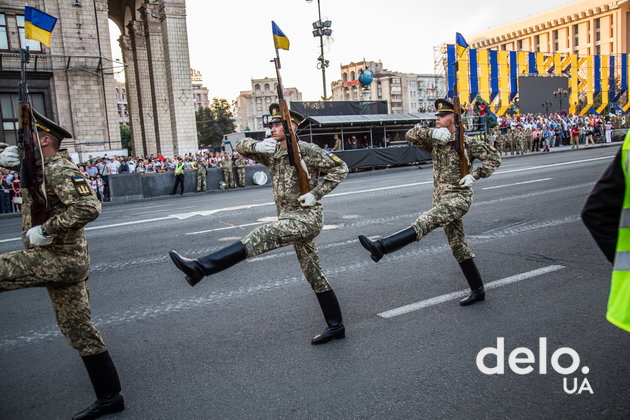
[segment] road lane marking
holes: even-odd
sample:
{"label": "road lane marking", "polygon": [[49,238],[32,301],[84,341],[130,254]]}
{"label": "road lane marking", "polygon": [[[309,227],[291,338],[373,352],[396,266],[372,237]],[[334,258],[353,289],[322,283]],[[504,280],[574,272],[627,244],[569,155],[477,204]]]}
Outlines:
{"label": "road lane marking", "polygon": [[487,187],[483,188],[483,190],[488,190],[501,188],[513,186],[540,182],[550,180],[553,178],[542,178],[544,179],[539,179],[533,180],[514,183],[501,185],[497,186]]}
{"label": "road lane marking", "polygon": [[[446,294],[407,305],[390,310],[382,312],[377,315],[383,318],[388,319],[429,307],[452,300],[464,297],[471,292],[467,289]],[[484,285],[485,289],[493,289],[520,281],[563,269],[566,266],[558,265],[553,265],[515,275],[491,282]]]}
{"label": "road lane marking", "polygon": [[614,158],[614,154],[610,156],[607,156],[595,158],[585,159],[573,161],[557,163],[552,164],[529,167],[518,169],[499,171],[494,172],[493,175],[497,175],[509,173],[528,171],[538,169],[548,168],[553,167],[571,165],[581,163],[601,160],[606,159],[610,159]]}

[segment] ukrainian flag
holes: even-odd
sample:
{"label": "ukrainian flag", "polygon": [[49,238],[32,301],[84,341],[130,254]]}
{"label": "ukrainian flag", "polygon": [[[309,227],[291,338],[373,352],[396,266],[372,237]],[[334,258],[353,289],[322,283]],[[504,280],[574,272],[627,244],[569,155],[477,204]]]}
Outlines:
{"label": "ukrainian flag", "polygon": [[461,57],[469,46],[462,35],[458,32],[456,34],[456,47],[457,57]]}
{"label": "ukrainian flag", "polygon": [[280,49],[289,50],[289,40],[286,36],[273,20],[272,23],[272,28],[274,43],[276,49]]}
{"label": "ukrainian flag", "polygon": [[25,6],[24,15],[24,20],[25,38],[41,42],[50,48],[50,42],[51,34],[58,19],[30,6]]}

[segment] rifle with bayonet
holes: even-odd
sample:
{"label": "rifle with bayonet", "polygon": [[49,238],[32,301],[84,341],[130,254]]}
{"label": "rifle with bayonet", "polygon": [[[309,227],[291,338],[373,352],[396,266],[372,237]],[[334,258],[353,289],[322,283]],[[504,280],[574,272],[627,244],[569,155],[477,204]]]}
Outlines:
{"label": "rifle with bayonet", "polygon": [[42,175],[38,176],[37,172],[38,166],[37,159],[39,158],[43,167],[43,159],[40,154],[35,148],[35,143],[38,139],[32,112],[32,107],[29,101],[26,79],[26,66],[30,59],[30,54],[28,49],[20,49],[21,61],[21,78],[18,89],[18,118],[19,122],[18,139],[18,148],[20,152],[20,160],[21,188],[27,190],[31,199],[31,204],[30,208],[31,214],[32,226],[42,225],[48,219],[46,199],[41,189],[43,172],[42,168]]}
{"label": "rifle with bayonet", "polygon": [[289,162],[296,170],[300,192],[303,195],[311,191],[310,182],[310,176],[301,155],[297,138],[291,122],[290,112],[283,93],[282,80],[280,74],[280,60],[278,55],[274,60],[278,82],[277,85],[278,97],[281,116],[286,140]]}

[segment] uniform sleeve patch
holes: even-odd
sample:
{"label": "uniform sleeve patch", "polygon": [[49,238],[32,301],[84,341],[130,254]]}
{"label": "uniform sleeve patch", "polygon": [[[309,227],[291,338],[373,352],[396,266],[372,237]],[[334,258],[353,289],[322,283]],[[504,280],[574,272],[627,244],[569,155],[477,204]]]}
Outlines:
{"label": "uniform sleeve patch", "polygon": [[86,182],[85,178],[81,177],[74,177],[72,178],[73,184],[77,192],[80,196],[85,196],[90,195],[92,191],[90,186]]}
{"label": "uniform sleeve patch", "polygon": [[329,151],[327,153],[331,159],[337,163],[342,163],[342,160],[333,153]]}

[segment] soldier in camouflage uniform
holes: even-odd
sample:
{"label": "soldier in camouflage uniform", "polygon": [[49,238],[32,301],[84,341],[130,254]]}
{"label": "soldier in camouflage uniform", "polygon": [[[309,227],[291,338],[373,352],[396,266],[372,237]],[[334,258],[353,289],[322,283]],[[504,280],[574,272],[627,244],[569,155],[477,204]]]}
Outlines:
{"label": "soldier in camouflage uniform", "polygon": [[[430,232],[439,227],[443,227],[453,254],[461,268],[471,289],[470,295],[459,302],[464,306],[485,299],[485,294],[482,280],[474,261],[474,255],[467,246],[462,219],[467,212],[472,202],[473,192],[471,186],[475,180],[490,176],[501,163],[501,157],[495,148],[478,139],[465,137],[465,146],[470,162],[470,173],[461,179],[459,164],[460,158],[455,148],[457,137],[455,133],[453,104],[443,99],[439,99],[434,103],[437,110],[436,119],[436,128],[415,127],[406,133],[406,140],[423,150],[430,152],[432,156],[434,180],[433,208],[421,215],[410,227],[388,237],[373,241],[363,235],[359,236],[360,244],[371,253],[371,258],[377,263],[385,254],[393,252],[415,241],[419,241]],[[483,163],[472,172],[473,159],[480,159]]]}
{"label": "soldier in camouflage uniform", "polygon": [[532,132],[531,128],[527,128],[525,132],[525,153],[531,153],[532,149],[533,140],[532,136]]}
{"label": "soldier in camouflage uniform", "polygon": [[225,158],[219,162],[223,171],[224,180],[227,186],[226,188],[236,188],[236,184],[234,183],[233,176],[233,162],[230,154],[226,153]]}
{"label": "soldier in camouflage uniform", "polygon": [[246,181],[246,162],[245,160],[242,156],[238,156],[238,158],[235,163],[235,164],[237,171],[238,179],[240,188],[241,187],[245,187]]}
{"label": "soldier in camouflage uniform", "polygon": [[199,157],[196,162],[196,167],[197,181],[196,192],[205,192],[206,190],[207,167],[203,159]]}
{"label": "soldier in camouflage uniform", "polygon": [[[255,229],[240,241],[215,253],[199,259],[190,259],[182,257],[173,250],[169,253],[176,266],[186,274],[186,279],[191,285],[195,285],[205,276],[216,273],[248,258],[288,245],[293,245],[303,272],[307,280],[316,294],[328,326],[323,333],[314,337],[311,344],[320,344],[345,336],[345,329],[337,299],[327,280],[320,263],[315,239],[323,227],[323,210],[320,199],[334,189],[347,175],[348,169],[345,163],[333,154],[325,151],[311,143],[299,142],[303,160],[311,176],[310,181],[311,191],[301,196],[295,168],[289,164],[285,135],[278,105],[272,104],[270,109],[273,138],[258,142],[250,138],[243,139],[236,145],[236,149],[241,155],[254,160],[268,167],[272,182],[272,189],[277,211],[278,221],[266,224]],[[295,129],[304,119],[299,113],[291,112],[292,123]],[[319,174],[325,174],[320,182]]]}
{"label": "soldier in camouflage uniform", "polygon": [[517,154],[523,154],[524,142],[524,134],[523,129],[521,125],[518,125],[518,126],[515,133],[514,134],[514,141],[515,149]]}
{"label": "soldier in camouflage uniform", "polygon": [[[48,205],[47,220],[42,225],[32,226],[31,209],[32,199],[27,189],[23,187],[22,226],[22,239],[25,249],[0,254],[0,292],[33,287],[46,287],[61,331],[66,337],[70,345],[77,350],[82,358],[97,396],[97,401],[90,407],[76,415],[73,419],[97,418],[105,414],[122,411],[124,404],[117,371],[100,334],[91,321],[87,282],[89,266],[89,253],[83,225],[99,217],[101,205],[94,192],[71,159],[67,151],[58,149],[63,138],[72,138],[71,134],[34,110],[34,116],[40,139],[40,154],[44,159],[44,179]],[[1,144],[0,166],[17,170],[20,163],[17,147]],[[38,171],[41,176],[41,167],[38,163]]]}

